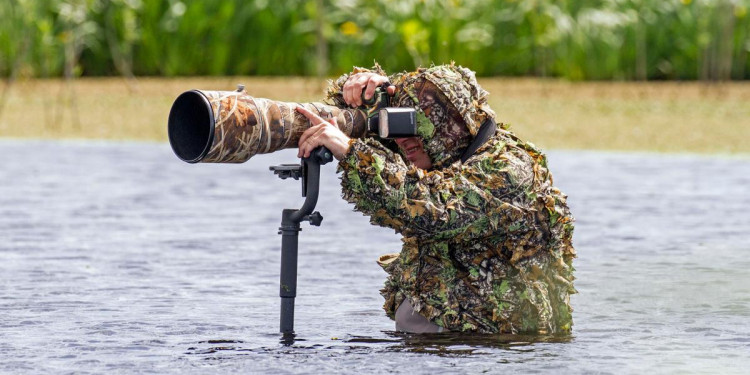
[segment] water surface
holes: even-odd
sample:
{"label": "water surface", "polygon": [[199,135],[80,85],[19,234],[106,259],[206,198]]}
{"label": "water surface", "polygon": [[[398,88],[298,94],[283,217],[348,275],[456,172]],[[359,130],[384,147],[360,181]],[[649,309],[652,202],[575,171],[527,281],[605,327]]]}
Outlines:
{"label": "water surface", "polygon": [[409,373],[591,372],[604,373],[744,373],[750,358],[750,159],[738,158],[585,152],[550,152],[550,163],[557,185],[566,193],[577,224],[574,242],[578,250],[576,286],[580,293],[572,298],[575,326],[571,337],[430,335],[426,336],[397,334],[381,309],[382,299],[378,293],[386,274],[374,263],[378,255],[400,249],[399,237],[389,230],[372,226],[341,199],[334,164],[325,165],[318,208],[325,218],[320,228],[303,223],[300,247],[296,326],[297,340],[291,345],[281,344],[278,329],[279,226],[281,209],[301,206],[299,182],[275,178],[267,166],[298,161],[293,151],[260,156],[242,165],[189,165],[178,160],[164,144],[19,141],[0,141],[3,156],[0,174],[0,372],[83,372],[200,373],[210,371],[253,373],[386,373],[395,369]]}

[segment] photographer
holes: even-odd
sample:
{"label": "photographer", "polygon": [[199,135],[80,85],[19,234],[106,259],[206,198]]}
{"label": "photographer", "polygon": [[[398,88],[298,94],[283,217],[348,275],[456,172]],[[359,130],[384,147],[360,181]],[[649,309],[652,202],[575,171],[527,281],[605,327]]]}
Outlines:
{"label": "photographer", "polygon": [[[572,243],[573,220],[566,203],[566,196],[553,186],[545,156],[531,144],[519,139],[502,125],[496,125],[487,101],[488,93],[481,88],[470,70],[454,65],[443,65],[387,77],[378,65],[371,70],[358,68],[334,82],[328,89],[329,102],[340,107],[363,105],[362,97],[371,98],[377,87],[389,82],[387,89],[392,105],[417,109],[418,136],[392,141],[375,138],[349,139],[335,125],[301,107],[296,110],[308,118],[313,125],[299,140],[299,156],[307,156],[318,146],[327,146],[339,161],[339,169],[342,173],[342,195],[375,224],[392,228],[404,236],[401,253],[382,256],[378,262],[389,275],[381,294],[385,297],[384,311],[396,322],[397,329],[409,332],[469,331],[487,333],[562,333],[571,331],[572,319],[569,295],[574,293],[572,259],[576,256]],[[495,133],[470,155],[464,155],[475,137],[484,132],[483,124],[490,125]]]}

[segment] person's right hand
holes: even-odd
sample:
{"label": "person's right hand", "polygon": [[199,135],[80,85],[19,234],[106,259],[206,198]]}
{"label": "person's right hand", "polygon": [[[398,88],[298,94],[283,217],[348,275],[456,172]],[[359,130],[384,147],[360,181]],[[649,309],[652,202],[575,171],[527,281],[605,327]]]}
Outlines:
{"label": "person's right hand", "polygon": [[[371,99],[375,93],[375,89],[383,84],[388,82],[388,78],[379,74],[367,72],[353,74],[348,78],[343,87],[343,97],[345,102],[352,107],[358,107],[363,104],[362,97],[363,90],[365,100]],[[391,85],[387,89],[389,95],[393,95],[395,92],[395,86]]]}

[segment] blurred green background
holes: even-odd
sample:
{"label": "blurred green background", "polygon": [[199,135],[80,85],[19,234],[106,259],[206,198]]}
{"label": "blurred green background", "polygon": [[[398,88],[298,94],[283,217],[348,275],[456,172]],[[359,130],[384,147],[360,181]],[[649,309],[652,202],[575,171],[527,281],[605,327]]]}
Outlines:
{"label": "blurred green background", "polygon": [[255,75],[289,75],[328,76],[350,71],[353,65],[370,66],[375,59],[392,71],[453,61],[472,68],[481,76],[524,76],[561,77],[573,80],[725,80],[750,78],[749,0],[319,0],[1,0],[0,11],[0,76],[11,77]]}

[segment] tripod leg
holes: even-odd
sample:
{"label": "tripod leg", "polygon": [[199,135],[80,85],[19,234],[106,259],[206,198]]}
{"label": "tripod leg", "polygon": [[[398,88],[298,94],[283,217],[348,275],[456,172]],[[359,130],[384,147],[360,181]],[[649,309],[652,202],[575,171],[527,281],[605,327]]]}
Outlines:
{"label": "tripod leg", "polygon": [[284,209],[282,216],[282,225],[280,229],[282,236],[280,282],[281,312],[280,315],[280,331],[285,334],[293,333],[294,329],[294,303],[296,295],[297,277],[298,247],[298,234],[300,230],[300,226],[299,222],[295,222],[290,218],[297,210]]}

